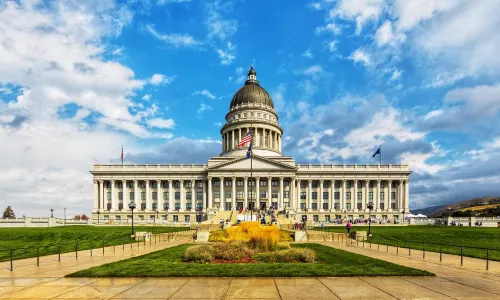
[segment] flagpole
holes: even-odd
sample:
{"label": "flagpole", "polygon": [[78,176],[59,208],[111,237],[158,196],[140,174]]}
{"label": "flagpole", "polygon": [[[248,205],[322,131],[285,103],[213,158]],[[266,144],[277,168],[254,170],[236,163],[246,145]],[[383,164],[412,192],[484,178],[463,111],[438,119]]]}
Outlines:
{"label": "flagpole", "polygon": [[123,165],[123,155],[124,157],[123,152],[123,144],[122,147],[122,151],[121,155],[122,167]]}
{"label": "flagpole", "polygon": [[[251,164],[251,190],[250,195],[253,195],[253,159],[253,149],[249,150],[251,151],[250,152]],[[251,132],[251,142],[252,148],[253,148],[253,125],[252,123],[250,128]],[[253,212],[251,210],[250,214],[251,218],[250,222],[251,221],[253,220]],[[254,204],[255,206],[255,203]]]}
{"label": "flagpole", "polygon": [[379,148],[380,149],[379,158],[379,163],[381,166],[381,161],[382,155],[381,144]]}

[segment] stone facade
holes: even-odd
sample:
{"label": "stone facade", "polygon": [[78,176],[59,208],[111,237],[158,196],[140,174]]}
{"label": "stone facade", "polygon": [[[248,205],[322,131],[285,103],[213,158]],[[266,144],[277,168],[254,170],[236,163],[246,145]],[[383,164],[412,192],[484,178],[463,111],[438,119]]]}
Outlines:
{"label": "stone facade", "polygon": [[[128,205],[131,201],[136,203],[135,215],[140,219],[157,219],[178,222],[194,222],[212,217],[220,211],[272,206],[280,210],[286,210],[293,218],[323,221],[336,218],[367,219],[369,214],[368,203],[373,203],[372,218],[392,220],[403,218],[403,213],[409,213],[409,177],[411,173],[407,165],[393,165],[297,164],[292,157],[282,155],[282,131],[270,97],[257,81],[255,71],[251,68],[246,85],[236,93],[226,118],[226,124],[221,128],[222,148],[220,156],[211,157],[205,165],[95,165],[91,172],[94,177],[94,192],[93,215],[97,218],[97,210],[103,219],[125,220],[132,217]],[[251,159],[246,158],[248,145],[237,146],[250,129],[253,134],[253,155]]]}

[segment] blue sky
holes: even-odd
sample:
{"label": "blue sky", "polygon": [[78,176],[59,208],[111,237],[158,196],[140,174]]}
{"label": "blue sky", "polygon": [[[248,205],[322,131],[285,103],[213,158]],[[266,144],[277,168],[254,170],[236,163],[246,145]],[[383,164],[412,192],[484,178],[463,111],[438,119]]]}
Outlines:
{"label": "blue sky", "polygon": [[205,163],[209,157],[220,154],[220,130],[232,96],[243,84],[250,65],[254,64],[260,84],[272,95],[284,132],[282,149],[299,163],[377,163],[371,156],[378,145],[383,144],[383,163],[405,163],[414,171],[411,182],[412,209],[484,196],[500,195],[500,175],[500,67],[499,0],[419,0],[226,1],[172,0],[84,1],[3,1],[0,6],[0,154],[4,158],[0,163],[0,203],[13,206],[18,215],[47,215],[50,208],[69,207],[72,214],[87,213],[91,209],[92,187],[89,171],[94,163],[117,163],[123,143],[127,163]]}

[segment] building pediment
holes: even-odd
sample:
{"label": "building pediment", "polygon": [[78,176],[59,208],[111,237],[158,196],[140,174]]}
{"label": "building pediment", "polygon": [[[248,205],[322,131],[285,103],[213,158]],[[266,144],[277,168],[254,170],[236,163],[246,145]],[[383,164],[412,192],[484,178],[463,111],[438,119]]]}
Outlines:
{"label": "building pediment", "polygon": [[245,157],[236,158],[230,161],[225,162],[214,166],[209,167],[208,170],[232,170],[236,169],[241,170],[250,170],[251,168],[256,171],[261,170],[274,170],[295,171],[296,169],[295,167],[279,162],[275,161],[270,158],[266,158],[254,155],[253,159],[248,159]]}

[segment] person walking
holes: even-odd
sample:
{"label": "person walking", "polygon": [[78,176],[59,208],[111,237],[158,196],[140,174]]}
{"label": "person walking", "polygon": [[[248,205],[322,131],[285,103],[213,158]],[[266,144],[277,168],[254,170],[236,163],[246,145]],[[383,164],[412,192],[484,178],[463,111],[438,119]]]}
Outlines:
{"label": "person walking", "polygon": [[350,232],[351,224],[349,220],[346,225],[347,233],[348,235]]}
{"label": "person walking", "polygon": [[324,231],[324,226],[325,228],[324,222],[322,222],[321,225],[322,230]]}

